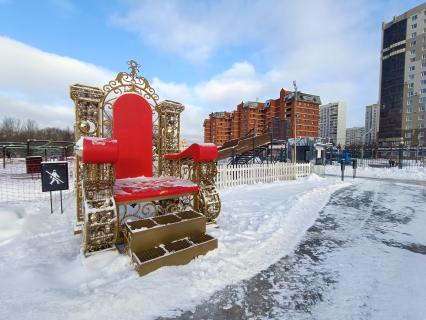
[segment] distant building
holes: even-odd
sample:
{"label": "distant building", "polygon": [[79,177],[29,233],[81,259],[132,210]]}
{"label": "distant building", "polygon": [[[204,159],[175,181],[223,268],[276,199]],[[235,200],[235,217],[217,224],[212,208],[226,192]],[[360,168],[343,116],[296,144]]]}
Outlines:
{"label": "distant building", "polygon": [[271,133],[275,139],[284,140],[294,137],[318,137],[318,129],[319,107],[321,101],[319,96],[304,93],[297,91],[297,93],[281,89],[279,99],[270,99],[264,102],[253,101],[241,102],[232,113],[224,112],[211,113],[208,119],[204,120],[204,142],[212,142],[220,146],[226,141],[232,139],[238,139],[249,135],[267,133]]}
{"label": "distant building", "polygon": [[320,137],[330,139],[336,145],[345,146],[346,134],[346,104],[343,102],[336,102],[332,103],[325,104],[320,106],[319,129]]}
{"label": "distant building", "polygon": [[188,148],[188,144],[186,140],[185,139],[181,139],[179,142],[179,150],[182,151],[183,151]]}
{"label": "distant building", "polygon": [[346,144],[347,146],[354,145],[360,145],[364,144],[364,134],[365,130],[364,127],[353,127],[351,128],[347,128],[346,131]]}
{"label": "distant building", "polygon": [[228,112],[214,112],[209,115],[209,119],[204,120],[204,142],[209,142],[214,143],[220,146],[224,143],[230,139],[231,131],[231,114]]}
{"label": "distant building", "polygon": [[237,107],[237,110],[232,112],[232,123],[231,134],[230,139],[235,139],[246,136],[246,135],[256,133],[256,135],[261,134],[265,128],[264,109],[264,103],[260,102],[249,101],[245,102],[241,102]]}
{"label": "distant building", "polygon": [[400,143],[403,137],[405,144],[424,145],[426,104],[426,2],[398,16],[395,16],[392,21],[382,24],[381,74],[380,79],[380,103],[379,143]]}
{"label": "distant building", "polygon": [[366,106],[365,115],[365,136],[364,143],[367,144],[372,144],[376,142],[377,140],[377,134],[379,130],[380,109],[378,104],[374,104]]}

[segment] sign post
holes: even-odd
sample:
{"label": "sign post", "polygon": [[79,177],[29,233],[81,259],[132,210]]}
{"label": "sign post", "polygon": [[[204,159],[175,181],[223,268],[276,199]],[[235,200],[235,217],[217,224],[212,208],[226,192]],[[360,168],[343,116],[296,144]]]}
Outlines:
{"label": "sign post", "polygon": [[357,159],[353,159],[352,161],[353,173],[353,179],[355,179],[356,175],[357,163]]}
{"label": "sign post", "polygon": [[344,159],[342,159],[340,160],[341,168],[341,180],[344,181],[344,177],[345,165]]}
{"label": "sign post", "polygon": [[51,213],[53,213],[52,191],[60,191],[60,195],[61,213],[63,213],[62,190],[68,190],[69,188],[68,167],[68,163],[65,161],[57,161],[53,162],[41,162],[41,174],[42,192],[50,192]]}

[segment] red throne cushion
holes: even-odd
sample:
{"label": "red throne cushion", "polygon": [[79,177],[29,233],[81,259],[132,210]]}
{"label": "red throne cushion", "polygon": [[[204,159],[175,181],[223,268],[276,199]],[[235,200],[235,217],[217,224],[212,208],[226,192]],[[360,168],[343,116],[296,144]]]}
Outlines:
{"label": "red throne cushion", "polygon": [[154,198],[197,193],[199,189],[198,186],[189,180],[185,180],[172,177],[148,177],[140,176],[142,177],[131,178],[117,179],[114,186],[114,198],[116,202],[129,202],[133,201],[137,202],[144,199]]}
{"label": "red throne cushion", "polygon": [[152,110],[150,105],[142,96],[132,93],[126,93],[119,97],[113,105],[113,138],[116,139],[119,147],[119,154],[117,162],[115,163],[116,177],[117,179],[142,176],[151,177],[152,173]]}

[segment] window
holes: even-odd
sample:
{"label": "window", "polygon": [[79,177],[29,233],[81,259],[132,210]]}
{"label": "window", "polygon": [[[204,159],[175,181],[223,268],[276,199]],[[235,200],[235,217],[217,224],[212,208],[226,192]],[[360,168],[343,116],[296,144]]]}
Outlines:
{"label": "window", "polygon": [[418,110],[420,111],[418,112],[426,111],[426,107],[424,104],[423,106],[419,106]]}
{"label": "window", "polygon": [[416,34],[418,33],[414,32],[412,33],[411,34],[411,38],[414,38],[418,35]]}
{"label": "window", "polygon": [[409,71],[414,71],[415,70],[415,66],[410,66],[409,69]]}
{"label": "window", "polygon": [[407,116],[406,118],[406,122],[411,122],[412,120],[411,116]]}
{"label": "window", "polygon": [[422,57],[422,59],[426,59],[426,54],[423,54]]}
{"label": "window", "polygon": [[412,136],[411,132],[406,132],[405,134],[405,138],[411,138]]}
{"label": "window", "polygon": [[412,91],[408,91],[407,96],[409,97],[414,96],[414,92]]}
{"label": "window", "polygon": [[426,42],[426,37],[423,37],[423,42]]}
{"label": "window", "polygon": [[422,68],[425,68],[426,66],[426,62],[422,62]]}
{"label": "window", "polygon": [[412,23],[411,28],[412,30],[417,28],[417,23],[413,24]]}
{"label": "window", "polygon": [[413,58],[410,58],[410,62],[413,63],[411,62],[415,62],[415,57],[411,57]]}
{"label": "window", "polygon": [[419,102],[422,103],[426,102],[426,97],[421,97],[420,99],[419,97]]}
{"label": "window", "polygon": [[408,83],[407,87],[408,85],[408,88],[414,88],[414,83]]}
{"label": "window", "polygon": [[423,45],[422,48],[423,52],[424,51],[426,50],[426,45]]}
{"label": "window", "polygon": [[415,75],[413,74],[409,74],[408,77],[411,81],[412,80],[415,78]]}
{"label": "window", "polygon": [[406,110],[406,113],[412,113],[413,112],[413,108],[412,107],[408,107]]}
{"label": "window", "polygon": [[411,55],[415,55],[416,54],[416,50],[415,49],[411,49],[410,52]]}
{"label": "window", "polygon": [[424,132],[419,132],[418,135],[419,139],[421,137],[424,137]]}
{"label": "window", "polygon": [[410,42],[410,47],[414,47],[416,44],[416,40],[414,40]]}
{"label": "window", "polygon": [[416,21],[418,17],[417,14],[415,16],[414,14],[411,18],[412,21]]}
{"label": "window", "polygon": [[426,76],[426,72],[424,71],[422,71],[421,74],[422,77],[425,77]]}
{"label": "window", "polygon": [[407,101],[407,105],[412,105],[413,104],[413,100],[412,99],[408,99]]}
{"label": "window", "polygon": [[426,84],[426,80],[421,80],[421,84]]}
{"label": "window", "polygon": [[423,122],[419,122],[418,124],[418,128],[421,129],[425,128],[424,127],[424,123]]}
{"label": "window", "polygon": [[423,121],[425,119],[425,115],[423,114],[419,115],[418,114],[418,119],[419,121]]}
{"label": "window", "polygon": [[424,88],[423,87],[420,91],[421,94],[425,94],[426,93],[426,89]]}
{"label": "window", "polygon": [[411,130],[412,128],[412,124],[410,123],[408,124],[406,124],[405,130]]}

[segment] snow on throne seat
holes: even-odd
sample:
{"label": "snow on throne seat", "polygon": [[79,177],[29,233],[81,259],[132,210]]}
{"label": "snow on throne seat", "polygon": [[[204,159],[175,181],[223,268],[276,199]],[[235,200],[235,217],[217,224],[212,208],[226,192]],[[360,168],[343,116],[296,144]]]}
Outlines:
{"label": "snow on throne seat", "polygon": [[131,203],[136,201],[145,200],[168,198],[171,196],[178,196],[197,193],[199,190],[199,186],[189,180],[179,179],[175,177],[142,177],[117,179],[114,186],[114,198],[117,203],[125,203],[123,202]]}

